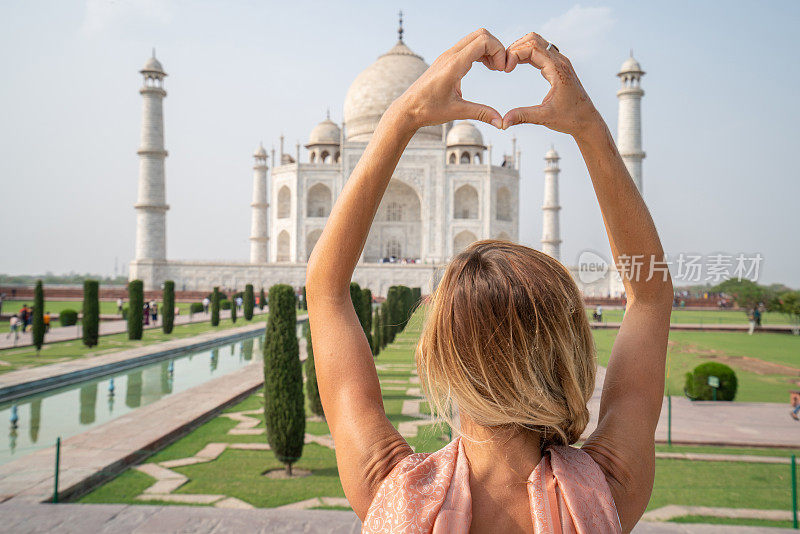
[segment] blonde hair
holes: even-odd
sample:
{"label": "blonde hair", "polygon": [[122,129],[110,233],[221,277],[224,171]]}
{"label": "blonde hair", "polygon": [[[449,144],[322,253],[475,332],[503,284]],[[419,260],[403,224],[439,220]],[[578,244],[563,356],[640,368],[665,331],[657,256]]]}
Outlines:
{"label": "blonde hair", "polygon": [[453,406],[481,426],[538,432],[543,447],[555,444],[572,444],[578,440],[589,420],[587,403],[593,392],[596,369],[595,349],[581,296],[567,269],[553,258],[534,249],[504,241],[486,240],[473,243],[451,261],[431,299],[424,329],[416,350],[417,368],[433,414],[453,424],[451,415]]}

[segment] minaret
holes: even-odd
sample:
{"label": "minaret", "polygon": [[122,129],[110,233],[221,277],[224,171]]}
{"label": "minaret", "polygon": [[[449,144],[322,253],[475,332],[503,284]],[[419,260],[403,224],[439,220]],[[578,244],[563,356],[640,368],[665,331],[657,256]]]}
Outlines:
{"label": "minaret", "polygon": [[164,143],[163,99],[167,94],[163,87],[166,75],[153,50],[153,56],[149,58],[140,72],[143,76],[143,85],[139,92],[143,99],[143,108],[140,147],[137,153],[140,159],[138,194],[137,202],[134,206],[137,212],[137,227],[135,260],[166,260],[166,212],[169,208],[165,198],[165,158],[167,154]]}
{"label": "minaret", "polygon": [[251,228],[250,243],[250,264],[264,264],[268,262],[268,226],[267,211],[268,207],[267,194],[267,153],[261,143],[253,154],[254,163],[252,203]]}
{"label": "minaret", "polygon": [[645,153],[642,149],[641,120],[641,100],[644,94],[640,84],[641,78],[645,73],[634,58],[631,50],[631,55],[623,64],[617,76],[621,79],[621,86],[617,93],[619,104],[617,146],[629,172],[640,193],[643,193],[642,170],[642,163]]}
{"label": "minaret", "polygon": [[545,154],[545,178],[544,182],[543,217],[542,251],[560,262],[560,247],[561,241],[560,236],[559,213],[561,208],[559,204],[558,179],[560,171],[558,164],[560,157],[553,147]]}

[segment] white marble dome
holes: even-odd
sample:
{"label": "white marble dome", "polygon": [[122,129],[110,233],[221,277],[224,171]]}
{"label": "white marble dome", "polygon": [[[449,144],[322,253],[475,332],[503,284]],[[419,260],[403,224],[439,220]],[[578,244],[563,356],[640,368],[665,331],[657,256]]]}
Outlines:
{"label": "white marble dome", "polygon": [[338,125],[329,119],[325,119],[312,129],[309,138],[309,142],[307,146],[316,145],[339,145],[340,141],[340,129]]}
{"label": "white marble dome", "polygon": [[[382,115],[393,101],[403,93],[428,67],[422,57],[416,54],[400,40],[394,47],[358,75],[352,83],[345,98],[343,114],[347,140],[368,142]],[[441,139],[441,128],[437,126],[421,128],[417,137]]]}
{"label": "white marble dome", "polygon": [[627,59],[625,60],[621,67],[619,74],[628,73],[638,73],[643,74],[644,72],[641,67],[637,60],[634,59],[632,55]]}
{"label": "white marble dome", "polygon": [[446,144],[448,147],[455,146],[473,146],[484,147],[482,135],[478,128],[468,121],[460,121],[453,126],[448,133],[446,139]]}
{"label": "white marble dome", "polygon": [[255,157],[262,158],[267,156],[266,150],[265,149],[261,143],[256,149],[254,152],[253,156]]}
{"label": "white marble dome", "polygon": [[143,67],[140,72],[152,72],[165,74],[163,68],[160,62],[153,56],[148,59]]}
{"label": "white marble dome", "polygon": [[554,147],[551,146],[551,147],[548,151],[545,156],[545,159],[552,160],[556,160],[560,159],[560,158]]}

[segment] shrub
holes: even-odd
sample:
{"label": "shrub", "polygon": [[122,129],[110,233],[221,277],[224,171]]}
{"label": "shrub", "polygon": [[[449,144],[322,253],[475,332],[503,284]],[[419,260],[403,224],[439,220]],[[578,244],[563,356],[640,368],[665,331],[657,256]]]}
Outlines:
{"label": "shrub", "polygon": [[169,334],[173,331],[174,323],[175,297],[175,285],[173,280],[166,280],[164,283],[162,313],[162,326],[164,334]]}
{"label": "shrub", "polygon": [[420,287],[415,287],[411,289],[412,293],[413,306],[416,308],[416,307],[420,305],[422,296],[421,289]]}
{"label": "shrub", "polygon": [[400,318],[400,331],[403,331],[407,325],[413,312],[414,306],[413,294],[410,288],[406,286],[399,286],[399,291],[398,289],[400,303],[399,307],[401,315]]}
{"label": "shrub", "polygon": [[685,393],[693,400],[712,400],[714,396],[713,388],[708,385],[708,376],[716,376],[719,380],[719,387],[716,392],[716,400],[723,401],[730,401],[734,400],[737,390],[738,383],[736,375],[732,368],[724,364],[716,362],[707,362],[697,366],[692,373],[686,373]]}
{"label": "shrub", "polygon": [[219,316],[221,295],[218,287],[214,287],[210,300],[211,300],[211,325],[215,327],[219,325],[220,318]]}
{"label": "shrub", "polygon": [[73,309],[65,309],[60,312],[59,317],[59,321],[62,326],[72,326],[77,324],[78,320],[78,312]]}
{"label": "shrub", "polygon": [[374,312],[373,323],[373,339],[372,350],[373,356],[377,356],[379,354],[382,347],[382,331],[383,329],[382,324],[382,320],[380,312],[380,307]]}
{"label": "shrub", "polygon": [[143,315],[144,297],[143,282],[140,280],[134,280],[128,283],[128,292],[129,310],[127,320],[128,338],[131,340],[138,340],[142,338],[143,326]]}
{"label": "shrub", "polygon": [[83,333],[83,344],[88,347],[96,346],[98,342],[99,328],[99,282],[95,280],[85,280],[84,282],[82,319]]}
{"label": "shrub", "polygon": [[38,354],[44,341],[45,330],[44,317],[44,293],[41,279],[36,281],[33,309],[32,328],[32,340]]}
{"label": "shrub", "polygon": [[[219,291],[219,287],[215,287],[215,288],[218,292],[220,300],[220,301],[228,299],[227,295],[223,292]],[[207,295],[207,298],[209,298],[209,300],[213,301],[213,291]]]}
{"label": "shrub", "polygon": [[304,335],[306,340],[307,358],[305,362],[306,380],[306,392],[309,403],[309,410],[313,413],[324,418],[324,412],[319,392],[317,379],[315,371],[315,364],[310,327],[307,321],[304,325]]}
{"label": "shrub", "polygon": [[194,302],[190,304],[190,313],[201,313],[205,310],[204,309],[202,302]]}
{"label": "shrub", "polygon": [[223,310],[230,310],[232,306],[232,302],[229,300],[225,299],[220,301],[220,309]]}
{"label": "shrub", "polygon": [[263,286],[260,291],[259,300],[259,310],[263,310],[266,305],[266,297],[264,289],[263,290]]}
{"label": "shrub", "polygon": [[243,311],[244,317],[247,321],[251,321],[253,317],[253,313],[255,305],[254,296],[254,289],[252,284],[247,284],[246,286],[243,305]]}
{"label": "shrub", "polygon": [[278,284],[271,287],[269,291],[270,312],[267,321],[264,346],[264,367],[265,423],[268,442],[277,459],[285,464],[287,475],[291,476],[291,467],[302,455],[305,431],[305,420],[302,371],[296,332],[296,297],[292,287],[284,284]]}

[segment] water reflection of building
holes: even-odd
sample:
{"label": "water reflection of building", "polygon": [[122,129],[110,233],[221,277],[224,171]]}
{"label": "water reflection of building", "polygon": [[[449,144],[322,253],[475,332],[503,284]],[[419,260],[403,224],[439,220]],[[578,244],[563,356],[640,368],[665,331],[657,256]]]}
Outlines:
{"label": "water reflection of building", "polygon": [[137,408],[141,405],[142,393],[142,371],[136,371],[127,375],[126,394],[125,402],[127,407],[133,409]]}
{"label": "water reflection of building", "polygon": [[32,443],[36,443],[38,439],[40,427],[42,399],[41,398],[37,398],[30,403],[30,425],[29,427],[30,439]]}
{"label": "water reflection of building", "polygon": [[89,425],[95,422],[96,416],[96,410],[98,386],[96,382],[80,387],[79,396],[79,420],[81,425]]}

